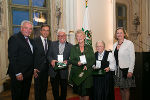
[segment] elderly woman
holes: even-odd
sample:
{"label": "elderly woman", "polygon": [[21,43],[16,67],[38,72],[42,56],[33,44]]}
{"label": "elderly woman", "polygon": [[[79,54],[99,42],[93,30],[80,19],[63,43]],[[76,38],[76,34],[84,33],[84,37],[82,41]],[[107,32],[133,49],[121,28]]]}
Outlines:
{"label": "elderly woman", "polygon": [[133,76],[133,72],[135,63],[135,54],[134,47],[133,43],[129,40],[125,39],[127,38],[127,34],[123,27],[119,27],[119,29],[118,27],[115,33],[115,39],[118,41],[114,44],[113,48],[113,52],[116,60],[117,70],[116,76],[115,79],[115,85],[118,87],[120,87],[121,97],[122,95],[122,100],[129,100],[130,92],[130,87],[135,87],[135,81]]}
{"label": "elderly woman", "polygon": [[93,84],[92,71],[92,66],[95,62],[95,58],[92,46],[90,45],[86,45],[84,39],[85,41],[85,34],[82,30],[78,30],[75,35],[77,40],[78,44],[74,45],[71,49],[70,58],[70,63],[72,64],[72,68],[71,69],[69,82],[73,85],[73,89],[75,93],[76,93],[80,96],[80,100],[89,100],[89,95],[91,94],[90,91],[91,93],[91,88]]}
{"label": "elderly woman", "polygon": [[93,84],[94,82],[93,91],[94,89],[93,94],[93,99],[91,100],[112,100],[116,99],[114,97],[114,88],[113,73],[116,68],[115,59],[113,55],[110,51],[106,51],[105,48],[105,43],[103,41],[99,41],[97,42],[96,43],[96,48],[97,52],[95,53],[96,61],[95,66],[92,67],[94,68],[93,73],[96,69],[96,71],[99,70],[99,71],[101,70],[105,71],[102,73],[94,74],[93,77]]}

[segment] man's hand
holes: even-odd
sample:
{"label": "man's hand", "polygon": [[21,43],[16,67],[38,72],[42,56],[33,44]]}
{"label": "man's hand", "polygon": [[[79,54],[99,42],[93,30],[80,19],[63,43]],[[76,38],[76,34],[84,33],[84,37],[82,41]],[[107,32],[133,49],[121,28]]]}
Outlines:
{"label": "man's hand", "polygon": [[55,66],[55,62],[57,62],[57,60],[53,60],[52,59],[51,64],[53,68]]}
{"label": "man's hand", "polygon": [[34,77],[37,78],[38,77],[38,73],[41,72],[37,69],[34,69]]}
{"label": "man's hand", "polygon": [[64,60],[63,63],[67,65],[67,60]]}
{"label": "man's hand", "polygon": [[23,80],[23,76],[22,73],[16,76],[16,78],[17,80],[22,81]]}

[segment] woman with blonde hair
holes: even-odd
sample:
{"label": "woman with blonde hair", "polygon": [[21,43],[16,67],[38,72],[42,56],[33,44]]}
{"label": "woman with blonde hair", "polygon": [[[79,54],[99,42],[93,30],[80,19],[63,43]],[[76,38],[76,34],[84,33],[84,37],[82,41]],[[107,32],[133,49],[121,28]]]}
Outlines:
{"label": "woman with blonde hair", "polygon": [[71,71],[70,74],[69,82],[73,85],[73,89],[75,93],[76,93],[80,96],[80,100],[89,100],[89,96],[91,95],[91,88],[93,85],[92,70],[92,66],[95,62],[95,58],[92,46],[90,45],[85,44],[85,34],[82,30],[78,30],[75,35],[78,43],[71,48],[70,58],[70,62],[72,65]]}
{"label": "woman with blonde hair", "polygon": [[135,87],[135,82],[133,74],[135,62],[135,53],[134,46],[133,42],[132,42],[129,40],[127,40],[127,34],[123,27],[118,27],[116,30],[115,35],[115,39],[118,41],[114,43],[113,48],[113,53],[115,57],[116,61],[117,69],[115,77],[115,85],[116,87],[120,87],[120,89],[122,100],[129,100],[130,94],[130,87]]}

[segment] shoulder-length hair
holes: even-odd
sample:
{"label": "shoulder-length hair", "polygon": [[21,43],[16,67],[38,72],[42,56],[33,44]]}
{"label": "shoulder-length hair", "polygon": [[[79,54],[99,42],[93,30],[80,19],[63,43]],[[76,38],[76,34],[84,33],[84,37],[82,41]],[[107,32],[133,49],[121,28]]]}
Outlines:
{"label": "shoulder-length hair", "polygon": [[126,31],[123,27],[118,27],[115,32],[114,38],[117,40],[118,40],[116,35],[118,30],[121,29],[122,30],[124,34],[124,38],[127,39],[128,39],[128,35]]}

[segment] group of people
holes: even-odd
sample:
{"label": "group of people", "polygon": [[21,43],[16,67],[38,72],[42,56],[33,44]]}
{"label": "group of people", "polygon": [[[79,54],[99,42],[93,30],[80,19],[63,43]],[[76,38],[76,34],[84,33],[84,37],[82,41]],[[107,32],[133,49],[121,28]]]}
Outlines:
{"label": "group of people", "polygon": [[[126,31],[121,27],[117,28],[115,35],[115,39],[118,41],[114,44],[112,52],[105,50],[105,42],[100,40],[96,42],[96,52],[94,53],[92,46],[85,44],[85,34],[82,30],[78,30],[75,35],[77,42],[76,46],[71,44],[67,42],[66,39],[67,38],[66,33],[64,29],[58,29],[57,35],[58,41],[52,41],[48,39],[50,31],[50,26],[46,24],[42,24],[40,31],[41,35],[34,39],[29,38],[31,34],[33,29],[33,25],[30,21],[24,20],[21,24],[21,28],[20,32],[11,36],[8,41],[8,51],[9,65],[7,73],[9,74],[11,81],[11,88],[12,100],[29,100],[29,95],[31,84],[32,78],[34,75],[34,86],[35,100],[47,100],[47,96],[46,96],[48,84],[48,77],[50,74],[50,83],[51,83],[54,100],[66,100],[67,94],[67,85],[70,84],[73,88],[73,92],[78,94],[80,96],[80,100],[115,100],[114,91],[114,86],[120,87],[121,95],[123,100],[129,100],[130,92],[130,87],[135,87],[135,79],[133,73],[134,69],[135,57],[134,45],[131,41],[126,39],[127,37]],[[71,68],[69,76],[68,74],[68,67],[71,63]],[[57,66],[59,62],[62,65]],[[97,72],[97,74],[93,73]]]}

